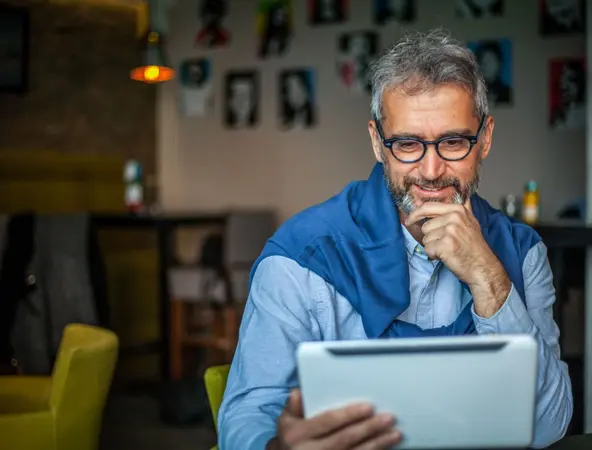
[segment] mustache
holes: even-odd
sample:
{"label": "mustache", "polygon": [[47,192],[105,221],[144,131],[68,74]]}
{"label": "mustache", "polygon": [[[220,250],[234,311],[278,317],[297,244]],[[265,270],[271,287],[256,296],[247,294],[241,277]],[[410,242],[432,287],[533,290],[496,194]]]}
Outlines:
{"label": "mustache", "polygon": [[434,180],[428,180],[424,178],[417,178],[406,176],[403,180],[403,184],[406,190],[410,189],[412,185],[417,185],[423,188],[432,189],[443,189],[447,187],[454,187],[459,193],[461,190],[461,183],[459,179],[454,177],[441,178]]}

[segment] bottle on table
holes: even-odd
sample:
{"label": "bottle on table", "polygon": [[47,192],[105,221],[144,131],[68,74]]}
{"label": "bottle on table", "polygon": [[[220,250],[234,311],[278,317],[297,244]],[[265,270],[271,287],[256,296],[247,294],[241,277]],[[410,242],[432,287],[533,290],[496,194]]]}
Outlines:
{"label": "bottle on table", "polygon": [[501,203],[501,211],[509,217],[513,218],[517,217],[518,213],[518,202],[516,198],[513,194],[508,194],[502,198]]}
{"label": "bottle on table", "polygon": [[525,186],[524,193],[522,201],[522,220],[526,223],[532,225],[536,223],[539,219],[540,203],[540,199],[538,186],[535,181],[531,180]]}

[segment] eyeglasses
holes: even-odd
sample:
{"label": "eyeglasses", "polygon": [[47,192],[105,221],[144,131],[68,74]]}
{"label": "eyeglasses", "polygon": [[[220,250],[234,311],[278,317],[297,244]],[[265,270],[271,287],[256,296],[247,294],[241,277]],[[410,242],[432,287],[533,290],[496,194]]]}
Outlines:
{"label": "eyeglasses", "polygon": [[390,151],[394,158],[403,163],[414,163],[420,161],[425,155],[429,145],[434,145],[437,153],[441,158],[447,161],[458,161],[467,157],[475,144],[477,143],[485,123],[486,115],[483,115],[477,131],[476,135],[461,135],[445,136],[433,141],[426,141],[418,138],[410,137],[397,137],[385,139],[380,121],[375,118],[375,121],[379,135],[383,143]]}

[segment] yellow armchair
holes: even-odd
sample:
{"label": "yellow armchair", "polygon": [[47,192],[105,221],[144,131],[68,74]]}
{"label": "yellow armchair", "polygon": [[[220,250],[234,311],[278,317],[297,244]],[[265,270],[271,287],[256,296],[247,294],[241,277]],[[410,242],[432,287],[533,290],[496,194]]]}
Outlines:
{"label": "yellow armchair", "polygon": [[65,327],[57,359],[51,377],[25,376],[0,376],[0,447],[13,450],[98,450],[102,417],[116,362],[119,344],[117,336],[110,331],[96,327],[78,324],[71,324]]}
{"label": "yellow armchair", "polygon": [[[217,431],[217,422],[219,409],[222,402],[223,396],[226,386],[230,365],[223,365],[219,366],[214,366],[207,369],[205,373],[204,378],[206,389],[214,424]],[[217,450],[216,446],[211,450]]]}

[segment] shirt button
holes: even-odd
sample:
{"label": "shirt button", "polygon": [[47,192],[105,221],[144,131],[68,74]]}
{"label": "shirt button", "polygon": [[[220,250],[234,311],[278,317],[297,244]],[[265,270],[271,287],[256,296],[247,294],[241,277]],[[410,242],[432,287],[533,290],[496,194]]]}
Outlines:
{"label": "shirt button", "polygon": [[36,278],[33,274],[29,274],[26,278],[26,284],[30,286],[34,285],[36,282]]}

